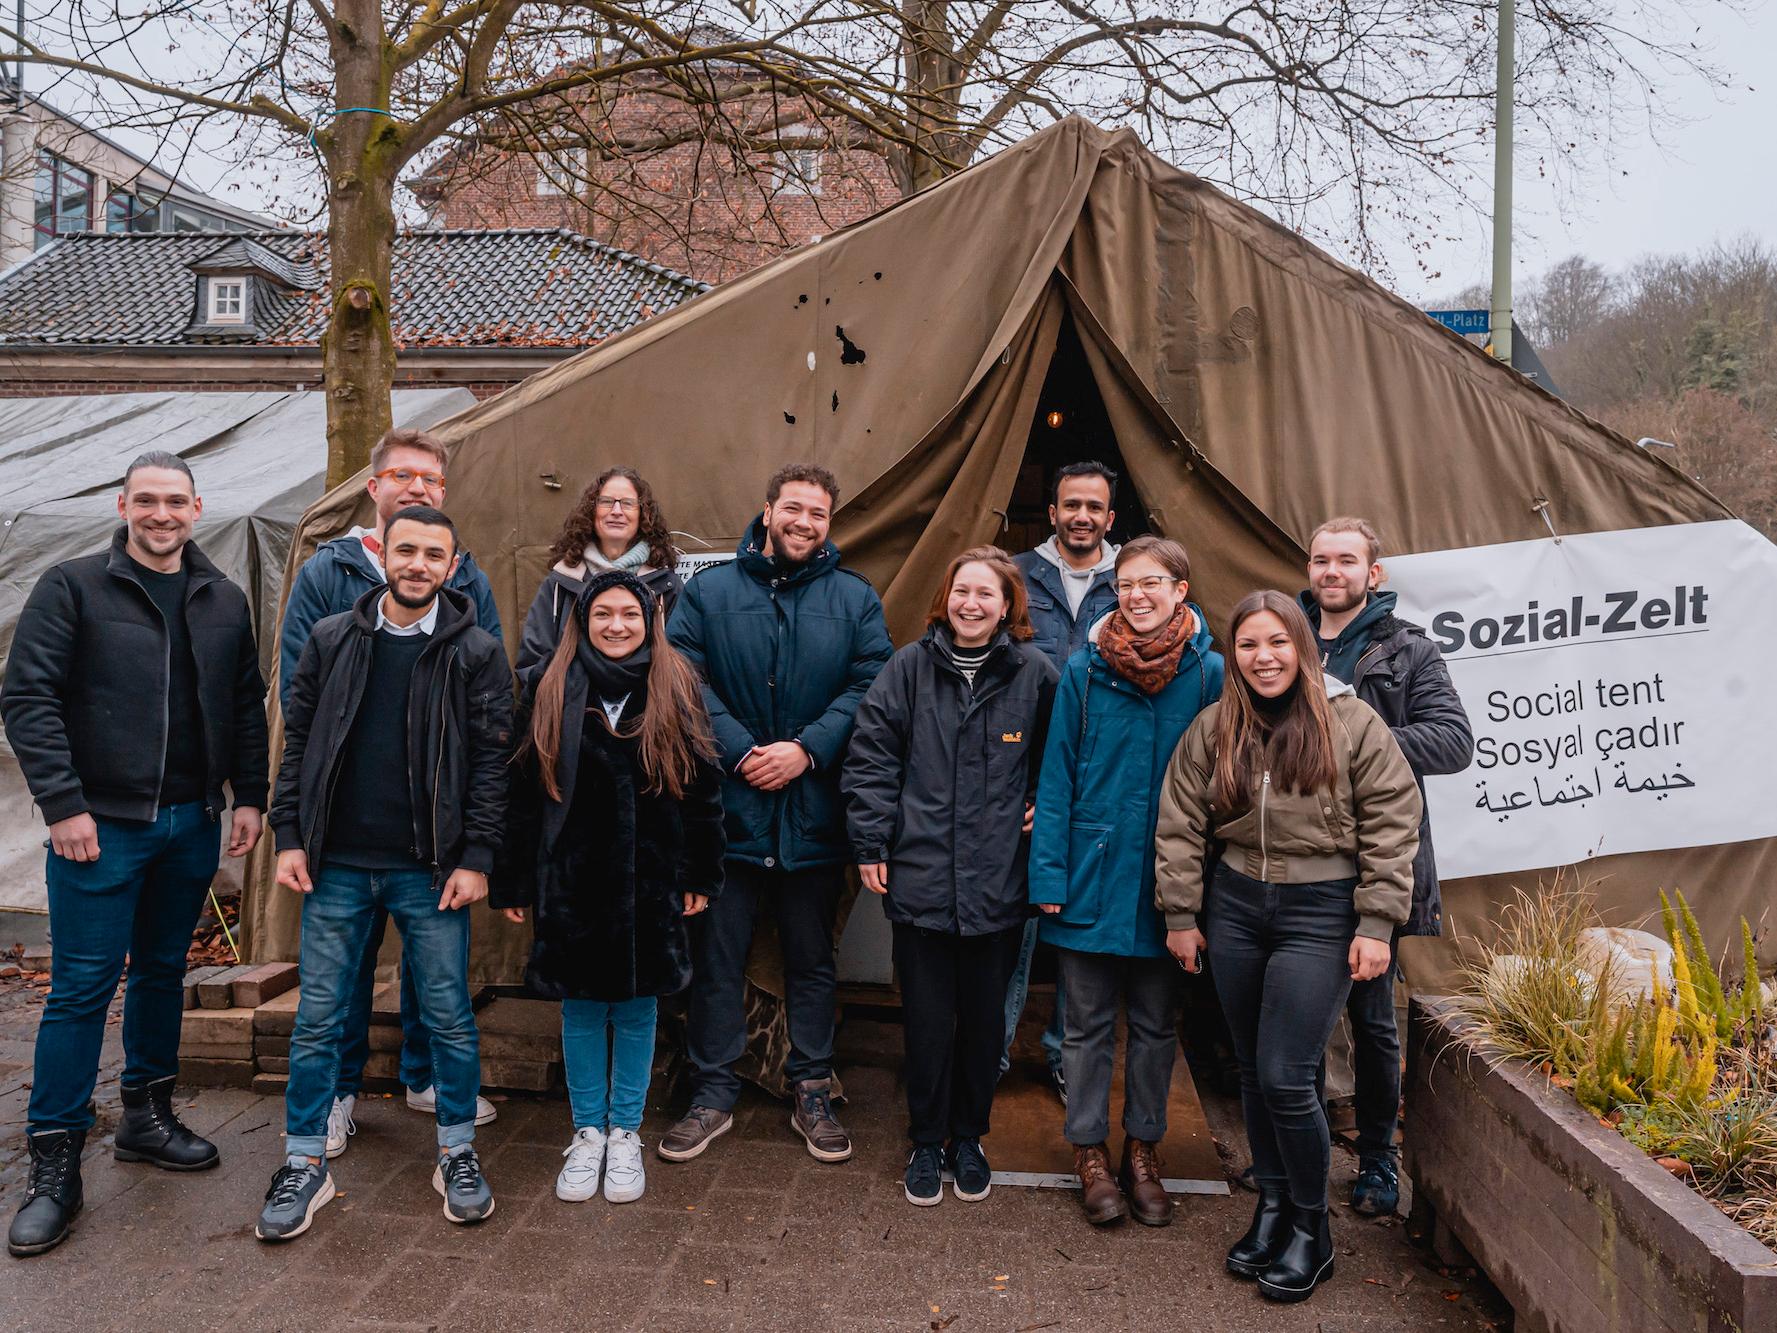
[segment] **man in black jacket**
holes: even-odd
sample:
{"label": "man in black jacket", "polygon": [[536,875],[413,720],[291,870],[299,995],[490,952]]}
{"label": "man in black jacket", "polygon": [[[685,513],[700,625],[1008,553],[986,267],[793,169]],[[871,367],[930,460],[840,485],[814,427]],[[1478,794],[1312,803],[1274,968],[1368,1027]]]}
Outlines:
{"label": "man in black jacket", "polygon": [[416,506],[397,512],[387,523],[382,555],[388,584],[365,593],[351,611],[317,622],[299,661],[285,717],[286,741],[270,818],[278,850],[277,881],[304,896],[300,963],[302,992],[291,1043],[286,1112],[286,1163],[275,1174],[255,1232],[262,1241],[283,1241],[301,1234],[335,1192],[324,1154],[342,1038],[360,961],[378,906],[393,918],[412,966],[436,1075],[439,1154],[433,1180],[451,1222],[479,1222],[495,1204],[472,1145],[479,1085],[478,1037],[467,981],[470,922],[464,908],[487,896],[487,876],[503,836],[512,723],[512,679],[501,643],[477,626],[469,597],[445,586],[459,557],[454,526],[440,511]]}
{"label": "man in black jacket", "polygon": [[188,464],[167,452],[149,452],[130,464],[117,505],[123,521],[107,553],[65,561],[40,578],[18,620],[0,699],[7,736],[49,829],[47,885],[53,939],[52,989],[39,1025],[28,1119],[31,1173],[25,1201],[9,1230],[13,1255],[39,1254],[61,1243],[82,1203],[80,1153],[94,1117],[91,1106],[108,1006],[128,956],[124,1022],[123,1120],[115,1137],[115,1157],[188,1172],[217,1165],[217,1149],[182,1126],[171,1109],[182,1020],[184,964],[196,918],[217,868],[225,782],[233,793],[228,855],[243,857],[259,839],[266,791],[267,745],[263,682],[247,599],[190,540],[202,508]]}
{"label": "man in black jacket", "polygon": [[836,1006],[835,922],[848,851],[839,786],[841,767],[859,702],[892,653],[880,601],[866,578],[842,566],[838,549],[826,539],[838,493],[832,474],[811,464],[781,467],[768,483],[765,508],[740,541],[735,561],[701,572],[686,585],[669,622],[669,640],[698,667],[726,779],[723,792],[726,851],[725,890],[692,925],[693,968],[687,1042],[693,1077],[691,1107],[656,1146],[664,1161],[689,1161],[730,1128],[740,1085],[735,1066],[746,1048],[745,965],[761,899],[775,910],[784,957],[786,1018],[790,1049],[784,1074],[795,1090],[791,1122],[818,1161],[848,1160],[852,1144],[831,1110],[831,1060]]}
{"label": "man in black jacket", "polygon": [[[1395,617],[1396,594],[1381,591],[1380,542],[1372,525],[1362,518],[1342,517],[1323,522],[1310,538],[1309,586],[1299,599],[1318,635],[1325,672],[1348,684],[1387,721],[1422,789],[1425,776],[1460,772],[1472,761],[1473,743],[1471,725],[1440,653],[1421,627]],[[1398,961],[1378,978],[1353,985],[1347,1007],[1352,1039],[1360,1168],[1351,1203],[1359,1213],[1389,1215],[1399,1202],[1393,1144],[1400,1099],[1401,1061],[1394,998]],[[1441,934],[1441,905],[1427,808],[1421,823],[1410,918],[1396,936]]]}

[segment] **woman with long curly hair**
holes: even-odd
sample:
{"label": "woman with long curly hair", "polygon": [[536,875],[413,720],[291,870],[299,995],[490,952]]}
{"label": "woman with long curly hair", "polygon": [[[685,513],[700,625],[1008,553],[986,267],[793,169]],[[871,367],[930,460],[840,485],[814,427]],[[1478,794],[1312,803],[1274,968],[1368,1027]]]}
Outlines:
{"label": "woman with long curly hair", "polygon": [[640,1128],[653,1055],[657,998],[683,990],[692,977],[686,918],[702,912],[723,886],[722,777],[696,671],[668,642],[654,596],[628,571],[602,571],[589,578],[570,607],[563,637],[544,670],[523,684],[518,731],[524,739],[511,786],[508,835],[489,901],[517,923],[534,916],[534,938],[525,983],[533,994],[562,1001],[563,1053],[575,1130],[555,1190],[563,1201],[584,1202],[598,1191],[601,1173],[608,1202],[632,1202],[644,1189]]}
{"label": "woman with long curly hair", "polygon": [[632,467],[616,466],[606,469],[588,486],[567,518],[549,554],[551,566],[524,621],[516,668],[520,680],[541,670],[555,650],[578,593],[589,577],[602,571],[620,570],[632,573],[646,586],[665,612],[670,612],[683,584],[674,570],[680,554],[650,485]]}
{"label": "woman with long curly hair", "polygon": [[[1328,1218],[1329,1139],[1316,1080],[1326,1045],[1353,983],[1377,978],[1389,968],[1393,931],[1409,914],[1422,801],[1411,769],[1386,722],[1348,686],[1320,670],[1315,634],[1296,600],[1277,591],[1249,593],[1234,609],[1229,632],[1235,667],[1221,700],[1196,718],[1168,765],[1157,822],[1155,897],[1167,920],[1166,948],[1188,972],[1207,954],[1240,1064],[1243,1111],[1260,1199],[1251,1226],[1227,1253],[1226,1268],[1236,1276],[1257,1279],[1261,1295],[1276,1301],[1303,1301],[1333,1272],[1334,1255]],[[1212,846],[1220,848],[1206,890],[1206,861]]]}

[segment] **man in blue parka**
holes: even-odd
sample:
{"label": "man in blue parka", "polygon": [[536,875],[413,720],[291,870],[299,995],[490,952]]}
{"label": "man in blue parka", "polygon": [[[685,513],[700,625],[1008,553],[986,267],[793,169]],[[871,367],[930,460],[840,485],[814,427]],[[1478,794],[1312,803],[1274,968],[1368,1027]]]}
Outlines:
{"label": "man in blue parka", "polygon": [[852,1144],[832,1113],[830,1100],[836,993],[834,925],[849,852],[839,780],[857,705],[892,654],[879,598],[864,577],[844,567],[827,536],[839,489],[830,472],[814,465],[791,464],[779,469],[768,484],[764,513],[750,524],[732,562],[705,570],[688,582],[670,618],[669,640],[699,668],[725,780],[723,796],[727,845],[724,892],[692,924],[693,969],[687,1041],[693,1079],[690,1111],[662,1138],[657,1150],[665,1161],[689,1161],[731,1127],[740,1084],[735,1067],[746,1046],[745,967],[760,899],[770,902],[782,939],[789,1045],[785,1076],[794,1088],[793,1126],[819,1161],[849,1159]]}
{"label": "man in blue parka", "polygon": [[[299,570],[288,596],[280,629],[278,686],[281,707],[287,709],[296,669],[316,623],[327,617],[351,611],[364,594],[386,582],[380,554],[386,524],[394,514],[409,506],[443,507],[447,453],[442,441],[423,431],[396,428],[386,433],[372,450],[367,488],[376,508],[375,528],[355,527],[344,535],[321,545]],[[354,1130],[352,1117],[369,1053],[369,1023],[376,961],[388,922],[388,912],[377,908],[340,1049],[340,1069],[334,1106],[328,1120],[327,1157],[342,1155]],[[400,1008],[403,1031],[400,1072],[408,1107],[429,1115],[435,1112],[431,1050],[408,967],[401,970]],[[474,623],[498,640],[502,631],[489,583],[469,552],[463,551],[445,586],[466,595],[474,605]],[[478,1098],[476,1124],[487,1124],[497,1115],[487,1098]]]}
{"label": "man in blue parka", "polygon": [[[1059,673],[1086,642],[1090,626],[1117,607],[1113,570],[1119,547],[1106,536],[1115,519],[1114,504],[1117,473],[1098,461],[1083,461],[1066,465],[1056,472],[1048,515],[1055,532],[1043,544],[1014,558],[1026,584],[1035,646],[1048,654]],[[1005,1017],[1006,1043],[1000,1066],[1002,1076],[1010,1066],[1010,1050],[1027,998],[1038,927],[1034,919],[1028,923],[1020,954],[1007,990]],[[1061,1062],[1065,995],[1058,976],[1053,1015],[1041,1038],[1052,1084],[1064,1106],[1068,1095]]]}

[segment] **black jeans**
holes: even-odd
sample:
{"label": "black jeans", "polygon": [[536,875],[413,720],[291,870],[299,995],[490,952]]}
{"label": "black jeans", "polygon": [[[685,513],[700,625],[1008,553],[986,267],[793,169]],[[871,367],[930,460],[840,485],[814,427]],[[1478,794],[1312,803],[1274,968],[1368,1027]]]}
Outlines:
{"label": "black jeans", "polygon": [[937,1146],[953,1140],[976,1139],[986,1136],[1005,1035],[1005,994],[1022,945],[1023,926],[983,936],[961,936],[893,922],[894,960],[901,989],[905,1060],[904,1071],[909,1114],[909,1137],[915,1146]]}
{"label": "black jeans", "polygon": [[1392,964],[1379,978],[1353,984],[1345,1007],[1350,1026],[1355,1087],[1354,1108],[1359,1158],[1392,1156],[1401,1096],[1401,1048],[1397,1029],[1395,999],[1396,967]]}
{"label": "black jeans", "polygon": [[745,968],[761,898],[769,899],[775,912],[783,954],[786,1016],[790,1050],[784,1073],[790,1083],[830,1077],[836,1013],[836,970],[834,928],[844,869],[838,865],[786,872],[728,859],[723,890],[705,912],[689,920],[694,974],[690,988],[687,1045],[693,1076],[692,1105],[731,1111],[739,1096],[740,1081],[734,1067],[746,1049]]}
{"label": "black jeans", "polygon": [[1064,1133],[1069,1142],[1079,1147],[1106,1142],[1108,1134],[1110,1089],[1113,1075],[1119,998],[1127,1009],[1123,1129],[1127,1136],[1156,1144],[1166,1135],[1168,1098],[1177,1044],[1175,1025],[1181,971],[1172,957],[1149,958],[1090,953],[1063,948],[1058,951],[1067,997],[1062,1059],[1068,1094]]}
{"label": "black jeans", "polygon": [[1357,924],[1353,879],[1279,886],[1252,880],[1222,865],[1217,868],[1207,898],[1204,928],[1213,978],[1230,1028],[1240,1066],[1243,1108],[1256,1184],[1285,1189],[1297,1209],[1325,1209],[1330,1155],[1327,1120],[1316,1085],[1326,1046],[1351,988],[1348,954]]}

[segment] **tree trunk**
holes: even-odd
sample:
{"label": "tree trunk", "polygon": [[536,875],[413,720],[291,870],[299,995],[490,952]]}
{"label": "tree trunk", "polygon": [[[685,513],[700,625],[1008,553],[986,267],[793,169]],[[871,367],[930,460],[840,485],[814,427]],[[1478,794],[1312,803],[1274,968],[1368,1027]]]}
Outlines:
{"label": "tree trunk", "polygon": [[321,344],[328,417],[328,488],[346,481],[367,464],[371,448],[392,423],[391,393],[396,361],[389,308],[395,223],[392,195],[404,156],[401,129],[390,116],[357,108],[389,108],[388,46],[375,0],[343,0],[337,7],[339,22],[332,39],[337,109],[318,139],[327,166],[329,191],[330,322]]}
{"label": "tree trunk", "polygon": [[904,0],[901,8],[903,71],[913,146],[896,155],[895,166],[905,193],[921,189],[955,173],[968,163],[969,149],[966,136],[961,132],[963,71],[956,54],[956,38],[949,28],[950,14],[946,0]]}

